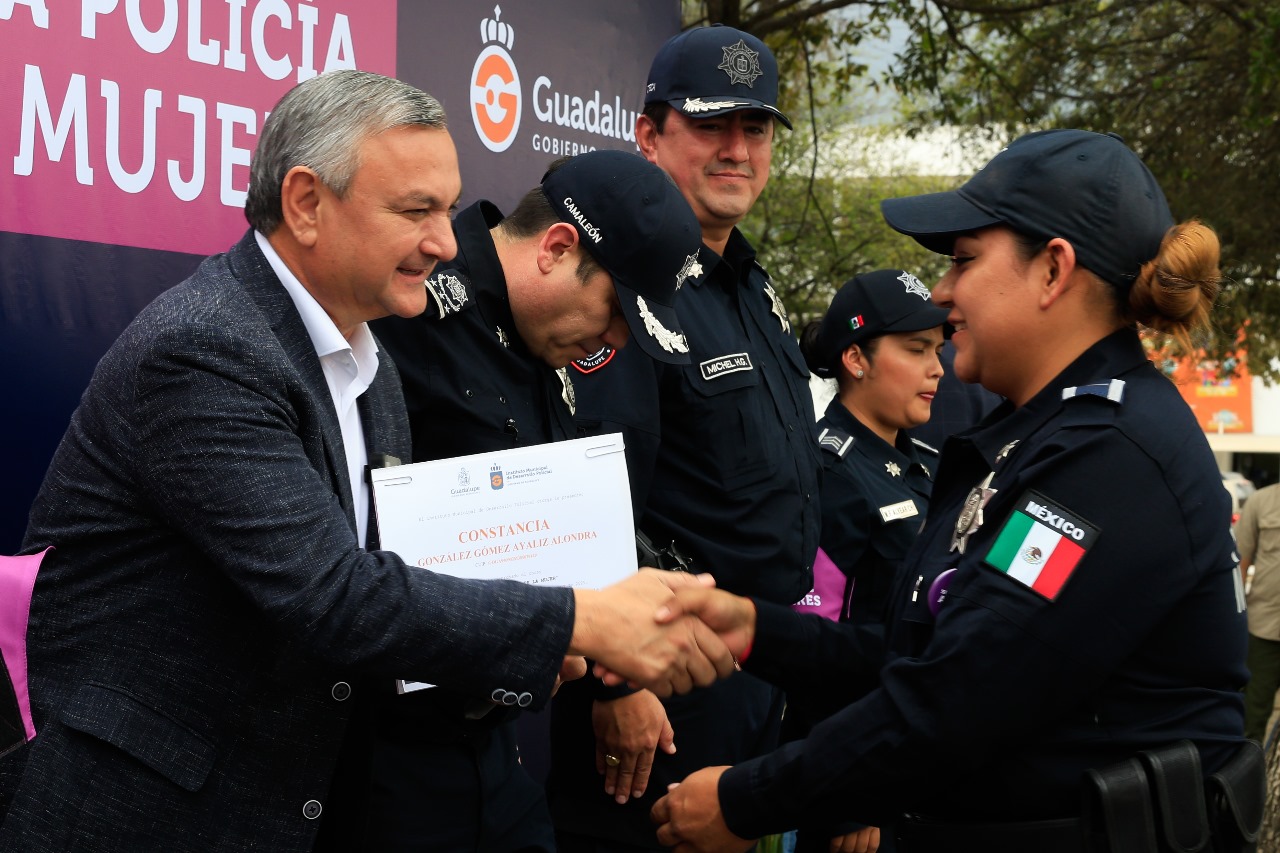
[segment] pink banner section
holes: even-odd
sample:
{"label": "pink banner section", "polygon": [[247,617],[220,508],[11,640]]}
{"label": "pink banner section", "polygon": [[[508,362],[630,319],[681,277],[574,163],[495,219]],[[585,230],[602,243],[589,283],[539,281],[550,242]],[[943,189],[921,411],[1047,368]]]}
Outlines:
{"label": "pink banner section", "polygon": [[223,251],[247,228],[243,213],[250,155],[268,110],[292,86],[328,69],[355,68],[391,75],[396,73],[396,1],[388,0],[88,0],[75,4],[38,0],[0,1],[0,132],[0,231],[201,254]]}
{"label": "pink banner section", "polygon": [[17,557],[0,557],[0,652],[12,683],[27,740],[33,739],[36,734],[31,711],[27,677],[26,638],[30,605],[35,579],[41,562],[51,548],[37,554]]}

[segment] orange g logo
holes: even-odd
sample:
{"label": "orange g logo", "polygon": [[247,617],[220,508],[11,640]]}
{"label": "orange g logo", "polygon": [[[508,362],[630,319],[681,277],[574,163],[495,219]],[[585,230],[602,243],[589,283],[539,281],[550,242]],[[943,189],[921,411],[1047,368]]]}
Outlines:
{"label": "orange g logo", "polygon": [[520,91],[519,77],[509,54],[502,45],[489,45],[478,55],[471,79],[471,113],[478,136],[488,149],[495,152],[505,151],[513,142],[520,123],[522,105]]}

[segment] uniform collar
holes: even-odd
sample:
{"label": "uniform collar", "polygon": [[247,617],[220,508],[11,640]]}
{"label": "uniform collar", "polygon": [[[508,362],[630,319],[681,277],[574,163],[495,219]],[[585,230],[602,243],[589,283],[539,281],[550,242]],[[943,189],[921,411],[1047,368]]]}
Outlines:
{"label": "uniform collar", "polygon": [[[511,349],[521,354],[528,353],[517,332],[510,307],[505,274],[490,232],[505,218],[500,209],[490,201],[481,200],[458,212],[453,221],[458,248],[457,265],[462,267],[468,277],[482,315],[487,323],[502,329]],[[490,330],[496,335],[497,328]]]}
{"label": "uniform collar", "polygon": [[903,473],[913,466],[924,467],[916,448],[906,430],[899,430],[895,446],[891,445],[855,417],[843,404],[838,395],[830,401],[824,415],[824,420],[834,427],[850,434],[855,440],[852,450],[869,459],[877,469],[883,469],[890,464],[896,465]]}
{"label": "uniform collar", "polygon": [[[726,244],[723,256],[715,252],[704,244],[700,247],[699,261],[704,270],[704,274],[696,278],[690,278],[689,282],[695,287],[700,287],[714,277],[718,279],[722,276],[733,277],[735,270],[738,274],[737,278],[741,280],[742,272],[756,260],[756,251],[736,226],[731,232]],[[729,284],[731,279],[727,278],[723,282]],[[731,282],[736,284],[737,280]]]}
{"label": "uniform collar", "polygon": [[1006,399],[972,429],[961,434],[969,439],[980,454],[993,469],[1003,449],[1011,442],[1026,438],[1064,409],[1063,388],[1107,382],[1149,362],[1136,332],[1131,329],[1121,329],[1097,341],[1024,405],[1016,408]]}

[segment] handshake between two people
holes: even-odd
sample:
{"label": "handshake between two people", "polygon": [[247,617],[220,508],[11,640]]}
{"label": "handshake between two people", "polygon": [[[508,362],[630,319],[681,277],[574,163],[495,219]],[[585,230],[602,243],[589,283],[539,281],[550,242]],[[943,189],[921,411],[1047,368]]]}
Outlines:
{"label": "handshake between two people", "polygon": [[[596,674],[612,685],[628,682],[663,697],[692,690],[729,676],[754,639],[755,609],[751,601],[714,588],[712,576],[642,568],[637,574],[601,590],[575,589],[576,615],[568,655],[584,655],[596,662]],[[561,670],[565,680],[585,673]]]}

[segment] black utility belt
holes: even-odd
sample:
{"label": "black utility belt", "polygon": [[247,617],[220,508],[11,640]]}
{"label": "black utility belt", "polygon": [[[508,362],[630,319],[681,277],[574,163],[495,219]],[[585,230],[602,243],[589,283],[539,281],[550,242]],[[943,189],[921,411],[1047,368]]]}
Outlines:
{"label": "black utility belt", "polygon": [[1196,853],[1238,853],[1251,849],[1261,827],[1265,790],[1265,763],[1261,747],[1248,740],[1220,770],[1204,778],[1196,745],[1186,740],[1159,749],[1142,751],[1134,757],[1102,769],[1086,771],[1080,816],[1040,821],[989,823],[966,823],[938,820],[918,815],[904,815],[895,828],[901,853],[936,853],[959,850],[980,850],[984,853]]}

